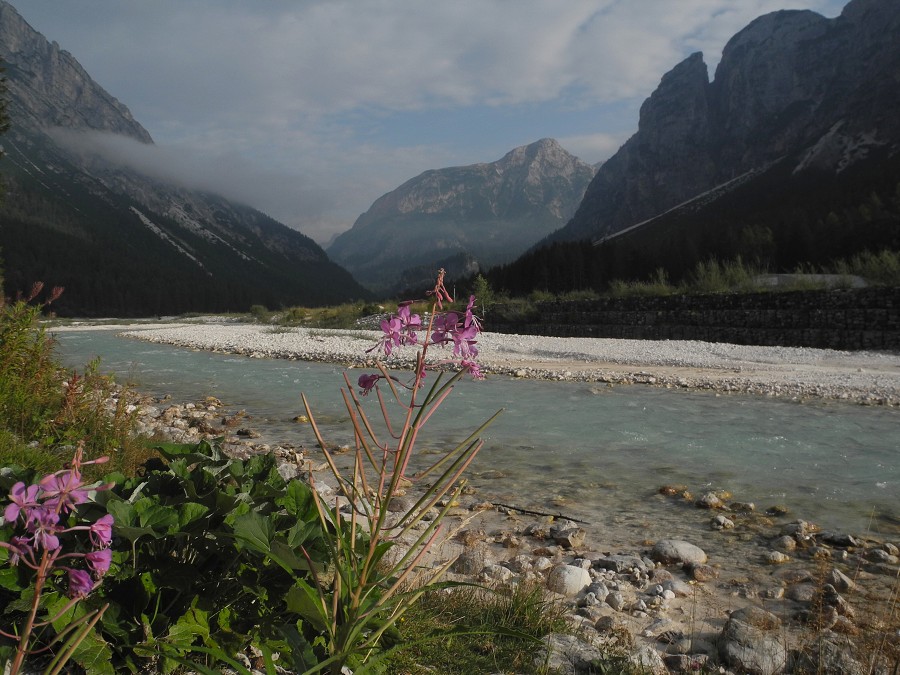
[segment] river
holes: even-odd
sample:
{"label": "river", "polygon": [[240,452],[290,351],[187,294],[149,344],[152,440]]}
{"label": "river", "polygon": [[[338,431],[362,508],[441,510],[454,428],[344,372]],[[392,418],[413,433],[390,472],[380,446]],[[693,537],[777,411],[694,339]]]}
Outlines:
{"label": "river", "polygon": [[[462,381],[429,425],[422,456],[459,440],[497,409],[505,411],[484,435],[485,445],[471,471],[473,485],[498,501],[532,509],[553,511],[590,521],[606,518],[630,523],[637,530],[649,518],[670,520],[668,527],[678,529],[680,514],[655,493],[662,484],[685,484],[696,496],[710,489],[727,489],[737,500],[756,503],[758,508],[785,505],[791,513],[827,528],[856,533],[897,533],[900,529],[900,410],[884,407],[869,407],[835,402],[799,403],[763,397],[670,390],[639,385],[611,387],[600,384],[527,380],[493,376],[482,382]],[[102,370],[152,396],[170,395],[176,400],[196,400],[211,394],[233,409],[245,409],[252,419],[247,424],[262,433],[265,440],[313,447],[310,429],[291,420],[302,412],[300,392],[307,394],[328,438],[338,443],[350,442],[350,429],[339,392],[344,367],[297,361],[257,359],[196,351],[120,338],[111,330],[57,332],[60,356],[68,367],[79,367],[99,355]],[[377,403],[372,396],[371,412],[377,415]],[[349,371],[353,382],[361,371]]]}

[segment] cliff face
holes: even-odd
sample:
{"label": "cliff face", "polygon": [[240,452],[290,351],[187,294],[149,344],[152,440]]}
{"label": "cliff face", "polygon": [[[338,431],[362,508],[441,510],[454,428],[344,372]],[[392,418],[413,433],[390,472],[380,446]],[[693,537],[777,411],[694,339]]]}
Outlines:
{"label": "cliff face", "polygon": [[852,0],[839,17],[830,20],[810,11],[778,11],[756,19],[727,43],[711,84],[701,54],[693,54],[667,74],[641,109],[638,131],[597,173],[571,222],[547,239],[564,240],[606,237],[654,216],[747,172],[764,171],[772,162],[786,158],[796,163],[798,170],[813,168],[837,171],[865,156],[867,148],[886,145],[896,149],[900,136],[900,14],[897,0]]}
{"label": "cliff face", "polygon": [[247,310],[252,303],[268,305],[333,303],[365,297],[368,293],[328,257],[314,241],[255,210],[220,196],[189,189],[111,162],[89,141],[92,133],[112,134],[145,144],[154,143],[148,133],[124,106],[92,79],[72,55],[47,40],[26,23],[11,5],[0,0],[0,56],[6,68],[11,129],[1,140],[5,153],[0,169],[9,187],[0,209],[0,246],[3,250],[6,292],[12,294],[39,279],[68,289],[56,307],[60,313],[138,315],[200,311]]}
{"label": "cliff face", "polygon": [[0,54],[4,60],[10,91],[10,112],[19,125],[40,128],[58,127],[104,131],[120,134],[147,143],[153,143],[150,135],[132,116],[129,109],[97,85],[69,52],[62,50],[56,42],[49,42],[29,25],[9,3],[0,1]]}
{"label": "cliff face", "polygon": [[387,289],[398,280],[405,269],[430,264],[455,254],[471,255],[482,263],[496,263],[511,259],[537,240],[561,226],[572,216],[595,170],[565,151],[554,139],[545,139],[514,149],[496,162],[427,171],[375,201],[367,212],[358,218],[352,229],[339,236],[328,249],[329,255],[352,271],[358,279],[374,288]]}

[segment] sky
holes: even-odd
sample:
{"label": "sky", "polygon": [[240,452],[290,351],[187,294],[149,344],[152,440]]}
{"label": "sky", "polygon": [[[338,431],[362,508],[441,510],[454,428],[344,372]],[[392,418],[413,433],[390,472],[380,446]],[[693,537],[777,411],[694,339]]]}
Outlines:
{"label": "sky", "polygon": [[351,225],[376,199],[426,170],[495,161],[514,148],[549,136],[582,160],[594,164],[609,158],[637,129],[639,109],[667,71],[692,53],[702,50],[712,78],[726,40],[758,16],[779,9],[810,9],[830,18],[838,15],[847,0],[152,0],[9,0],[32,27],[71,53],[102,88],[123,103],[154,139],[155,147],[143,148],[114,139],[103,139],[106,148],[137,167],[247,203],[324,244]]}

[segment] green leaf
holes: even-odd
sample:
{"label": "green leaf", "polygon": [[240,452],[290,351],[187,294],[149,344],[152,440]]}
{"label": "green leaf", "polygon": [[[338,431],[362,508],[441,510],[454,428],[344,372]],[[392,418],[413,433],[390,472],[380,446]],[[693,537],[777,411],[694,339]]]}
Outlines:
{"label": "green leaf", "polygon": [[4,567],[0,569],[0,587],[16,592],[20,592],[25,589],[19,582],[19,570],[12,567]]}
{"label": "green leaf", "polygon": [[107,511],[114,519],[114,526],[117,530],[121,527],[135,525],[136,514],[135,513],[134,505],[127,501],[121,499],[109,500],[106,505]]}
{"label": "green leaf", "polygon": [[297,672],[307,672],[319,663],[315,655],[312,645],[303,637],[299,627],[303,622],[298,621],[296,625],[287,624],[278,628],[290,648],[290,667]]}
{"label": "green leaf", "polygon": [[210,510],[207,506],[194,502],[188,502],[178,507],[178,522],[179,528],[183,529],[188,524],[205,516]]}
{"label": "green leaf", "polygon": [[287,486],[284,496],[277,499],[276,504],[285,508],[289,514],[296,517],[301,520],[308,520],[312,517],[317,517],[317,513],[311,487],[302,481],[292,480]]}
{"label": "green leaf", "polygon": [[178,526],[179,520],[178,512],[174,508],[156,503],[152,498],[146,497],[137,501],[134,506],[141,527],[146,527],[164,531],[172,531]]}
{"label": "green leaf", "polygon": [[286,540],[288,546],[292,548],[296,549],[302,546],[309,548],[307,544],[310,540],[317,540],[321,539],[323,535],[319,521],[306,523],[300,521],[294,525],[288,530]]}
{"label": "green leaf", "polygon": [[112,663],[112,652],[108,644],[97,634],[96,630],[92,628],[85,636],[81,643],[76,648],[72,656],[72,660],[79,664],[88,673],[102,675],[115,675],[115,669]]}
{"label": "green leaf", "polygon": [[[207,612],[192,606],[185,614],[181,616],[175,624],[170,627],[166,637],[167,642],[182,649],[189,649],[195,640],[199,639],[208,644],[210,640],[210,631]],[[193,603],[196,604],[196,596]]]}
{"label": "green leaf", "polygon": [[274,525],[271,519],[254,511],[250,511],[234,519],[234,534],[238,541],[250,549],[269,554],[271,542],[274,536]]}
{"label": "green leaf", "polygon": [[308,621],[318,632],[325,632],[327,628],[327,621],[319,594],[311,585],[301,579],[297,579],[286,595],[286,604],[288,611],[298,614]]}

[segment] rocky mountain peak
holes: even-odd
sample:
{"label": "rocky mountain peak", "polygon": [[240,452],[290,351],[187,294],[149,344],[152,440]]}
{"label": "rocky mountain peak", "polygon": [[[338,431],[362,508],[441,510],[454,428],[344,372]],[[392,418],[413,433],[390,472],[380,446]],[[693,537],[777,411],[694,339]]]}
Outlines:
{"label": "rocky mountain peak", "polygon": [[[829,171],[843,170],[853,159],[867,156],[867,148],[900,146],[900,96],[900,3],[896,0],[852,0],[837,19],[830,19],[806,10],[782,10],[761,16],[728,40],[711,84],[701,54],[692,54],[666,74],[641,108],[638,132],[599,169],[574,217],[552,240],[601,238],[643,222],[739,176],[764,170],[785,157],[804,167],[830,162]],[[816,148],[817,162],[811,158],[810,148]]]}
{"label": "rocky mountain peak", "polygon": [[0,0],[0,58],[4,63],[10,91],[10,112],[17,124],[36,129],[56,127],[105,131],[127,136],[145,143],[153,143],[150,135],[133,117],[128,108],[108,93],[94,81],[71,54],[33,29],[9,3]]}
{"label": "rocky mountain peak", "polygon": [[381,290],[387,289],[405,268],[432,263],[452,255],[467,254],[486,264],[508,260],[563,224],[573,213],[594,173],[594,168],[564,150],[556,140],[547,138],[513,149],[497,161],[426,171],[375,201],[366,213],[362,214],[351,229],[337,237],[328,249],[329,255],[349,269],[361,281]]}

